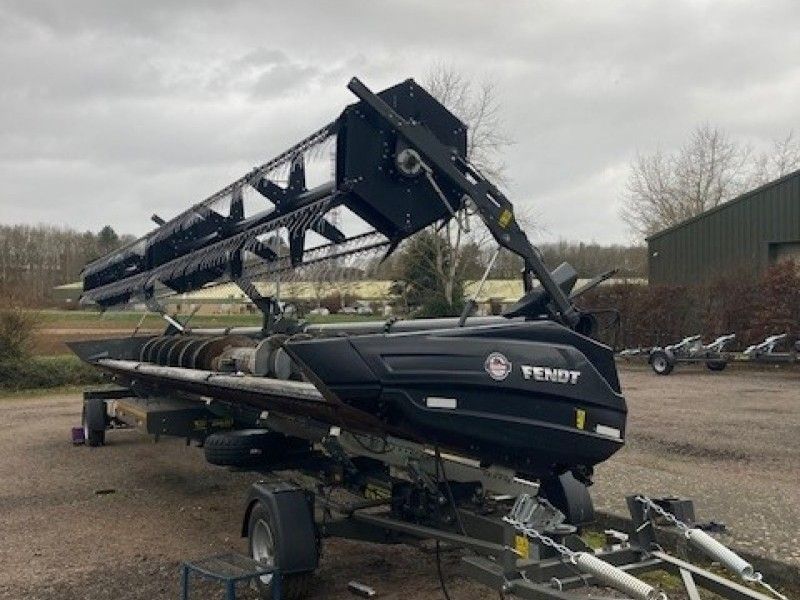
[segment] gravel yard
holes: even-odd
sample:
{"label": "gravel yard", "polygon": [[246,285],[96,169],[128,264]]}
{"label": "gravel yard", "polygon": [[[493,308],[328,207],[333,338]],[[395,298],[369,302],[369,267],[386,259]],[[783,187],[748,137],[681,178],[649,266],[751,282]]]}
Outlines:
{"label": "gravel yard", "polygon": [[[68,442],[69,428],[79,420],[80,395],[45,395],[0,399],[0,598],[16,599],[129,598],[140,599],[177,598],[179,560],[246,548],[239,535],[242,495],[255,476],[208,466],[201,452],[174,439],[157,443],[135,432],[111,432],[109,446],[100,449],[74,448]],[[623,512],[625,493],[676,494],[694,498],[699,518],[726,522],[733,545],[800,565],[800,372],[742,370],[711,374],[698,368],[680,368],[670,377],[658,377],[648,370],[624,366],[621,373],[630,411],[627,448],[598,469],[593,494],[598,508]],[[384,598],[440,598],[434,558],[427,548],[376,546],[343,541],[329,541],[317,581],[316,598],[351,598],[344,587],[353,578],[377,587]],[[450,575],[448,584],[454,598],[497,597],[495,593]],[[444,570],[454,573],[455,560],[445,559]]]}
{"label": "gravel yard", "polygon": [[643,492],[653,496],[676,495],[694,499],[697,519],[720,521],[728,526],[728,535],[723,537],[725,542],[760,555],[800,565],[800,370],[757,370],[733,367],[721,373],[711,373],[701,366],[680,365],[669,377],[658,376],[646,368],[622,367],[621,376],[629,410],[626,448],[597,468],[593,493],[596,508],[625,514],[624,495]]}

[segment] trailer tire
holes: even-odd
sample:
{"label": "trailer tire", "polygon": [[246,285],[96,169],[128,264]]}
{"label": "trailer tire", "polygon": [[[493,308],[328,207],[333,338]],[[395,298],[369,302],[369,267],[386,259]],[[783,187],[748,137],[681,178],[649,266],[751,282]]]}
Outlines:
{"label": "trailer tire", "polygon": [[653,370],[656,374],[665,376],[670,374],[674,367],[674,362],[666,351],[658,350],[651,354],[650,359],[650,363]]}
{"label": "trailer tire", "polygon": [[[278,550],[283,541],[279,538],[281,529],[275,526],[276,515],[269,509],[269,504],[260,501],[255,503],[250,511],[248,525],[248,543],[250,556],[255,560],[276,566],[280,569],[281,565],[274,563],[280,554]],[[280,585],[280,599],[285,600],[299,600],[308,596],[311,590],[314,572],[289,573],[281,576]],[[269,600],[273,598],[273,578],[270,574],[256,579],[256,586],[262,599]]]}
{"label": "trailer tire", "polygon": [[90,398],[84,400],[82,414],[82,425],[84,433],[84,440],[86,444],[91,447],[96,447],[104,445],[105,441],[105,433],[107,426],[108,420],[105,401],[99,398]]}
{"label": "trailer tire", "polygon": [[210,463],[218,466],[249,467],[265,464],[271,458],[279,457],[294,449],[298,445],[292,443],[296,438],[289,438],[279,433],[257,429],[242,430],[216,433],[207,437],[204,443],[204,452],[206,460]]}
{"label": "trailer tire", "polygon": [[723,371],[727,365],[727,361],[723,360],[708,360],[706,363],[707,368],[712,371]]}

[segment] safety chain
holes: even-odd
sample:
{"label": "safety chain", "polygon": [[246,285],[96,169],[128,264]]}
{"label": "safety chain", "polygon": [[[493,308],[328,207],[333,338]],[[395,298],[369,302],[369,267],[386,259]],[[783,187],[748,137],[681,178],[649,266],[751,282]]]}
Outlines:
{"label": "safety chain", "polygon": [[663,518],[668,522],[680,530],[685,536],[690,528],[687,524],[680,520],[674,515],[663,508],[648,497],[639,495],[635,499],[639,502],[645,505],[647,510],[651,510]]}
{"label": "safety chain", "polygon": [[521,523],[512,521],[507,517],[502,518],[518,531],[529,537],[537,540],[543,545],[551,548],[555,550],[562,556],[574,564],[576,563],[577,553],[571,550],[564,545],[557,542],[552,538],[543,534],[532,527],[526,526]]}
{"label": "safety chain", "polygon": [[528,495],[524,494],[518,497],[508,516],[503,516],[503,521],[509,524],[516,530],[525,535],[538,541],[543,545],[553,549],[573,564],[576,564],[577,558],[577,553],[550,537],[542,533],[536,529],[526,524],[532,514],[537,502],[551,508],[555,508],[543,498],[538,499],[534,502]]}
{"label": "safety chain", "polygon": [[[580,578],[589,586],[586,576],[592,577],[600,585],[609,586],[623,593],[625,597],[640,600],[668,600],[665,593],[597,556],[594,552],[574,551],[549,536],[542,533],[539,529],[547,530],[553,524],[551,517],[554,510],[559,519],[563,519],[563,514],[542,498],[533,499],[528,494],[522,494],[518,498],[508,515],[502,519],[512,526],[515,530],[536,541],[542,546],[551,548],[559,554],[564,563],[573,565]],[[561,590],[564,581],[554,577],[551,581],[551,585]]]}
{"label": "safety chain", "polygon": [[[679,529],[686,538],[690,540],[692,528],[684,522],[680,520],[673,514],[668,512],[647,496],[639,495],[634,498],[646,507],[646,511],[651,510]],[[750,575],[739,573],[740,577],[748,582],[757,584],[767,590],[773,595],[781,600],[788,600],[788,597],[777,590],[764,580],[762,573],[755,571]]]}

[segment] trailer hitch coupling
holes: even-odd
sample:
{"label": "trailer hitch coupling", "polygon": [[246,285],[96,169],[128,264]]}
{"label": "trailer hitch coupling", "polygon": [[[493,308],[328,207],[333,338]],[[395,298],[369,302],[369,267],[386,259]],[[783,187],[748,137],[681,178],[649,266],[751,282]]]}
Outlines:
{"label": "trailer hitch coupling", "polygon": [[[541,499],[533,499],[527,494],[523,494],[518,497],[509,514],[503,520],[509,524],[520,533],[539,542],[545,546],[552,548],[561,555],[563,560],[567,560],[578,568],[582,572],[593,577],[596,581],[613,588],[636,600],[668,600],[665,593],[588,552],[576,552],[563,545],[533,526],[536,520],[537,509],[542,503]],[[558,579],[554,578],[552,582],[555,587],[561,587]]]}

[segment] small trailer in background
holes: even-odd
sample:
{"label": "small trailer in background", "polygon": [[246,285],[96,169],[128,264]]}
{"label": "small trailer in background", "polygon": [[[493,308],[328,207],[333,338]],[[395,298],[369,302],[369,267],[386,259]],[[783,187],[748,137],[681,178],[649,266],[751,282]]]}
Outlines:
{"label": "small trailer in background", "polygon": [[700,335],[689,336],[674,344],[663,347],[658,347],[627,349],[620,352],[618,357],[626,359],[645,357],[655,373],[659,375],[669,375],[678,363],[705,363],[708,369],[714,371],[723,371],[732,358],[731,354],[724,351],[726,346],[735,339],[735,334],[727,334],[719,337],[709,344],[703,344],[702,340]]}
{"label": "small trailer in background", "polygon": [[782,352],[776,349],[788,340],[788,334],[770,335],[761,343],[748,346],[743,352],[734,352],[726,351],[726,347],[735,340],[736,334],[728,334],[717,337],[712,343],[703,344],[701,335],[689,336],[674,344],[663,347],[641,347],[625,349],[618,353],[619,358],[626,360],[645,358],[657,375],[669,375],[678,363],[704,363],[710,371],[723,371],[729,362],[739,362],[773,364],[791,364],[800,362],[800,340],[790,349]]}
{"label": "small trailer in background", "polygon": [[668,375],[678,363],[704,363],[709,370],[716,371],[723,371],[731,357],[730,353],[724,353],[725,347],[735,339],[735,334],[728,334],[717,337],[713,342],[704,345],[700,335],[686,337],[678,343],[661,348],[656,347],[651,350],[649,356],[649,363],[657,375]]}
{"label": "small trailer in background", "polygon": [[800,359],[800,341],[795,342],[794,346],[787,350],[783,351],[776,350],[778,347],[787,341],[789,335],[784,333],[767,337],[764,341],[758,344],[749,346],[743,353],[744,359],[748,361],[770,363],[797,363]]}

